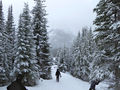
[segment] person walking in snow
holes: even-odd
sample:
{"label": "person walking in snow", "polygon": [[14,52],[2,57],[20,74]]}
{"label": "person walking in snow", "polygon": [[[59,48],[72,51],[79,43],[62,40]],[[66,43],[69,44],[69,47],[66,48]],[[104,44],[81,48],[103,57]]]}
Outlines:
{"label": "person walking in snow", "polygon": [[95,86],[99,84],[101,82],[99,80],[95,80],[91,82],[91,85],[89,90],[96,90],[95,87]]}
{"label": "person walking in snow", "polygon": [[58,68],[55,75],[56,75],[56,81],[59,82],[59,78],[61,77],[61,73],[60,72]]}
{"label": "person walking in snow", "polygon": [[19,74],[16,79],[16,81],[12,82],[7,88],[7,90],[27,90],[23,84],[22,83],[23,76],[20,74]]}

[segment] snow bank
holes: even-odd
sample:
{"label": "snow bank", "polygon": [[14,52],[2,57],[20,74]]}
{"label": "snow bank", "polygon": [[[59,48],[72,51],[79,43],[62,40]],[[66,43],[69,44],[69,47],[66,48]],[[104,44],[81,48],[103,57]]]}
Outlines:
{"label": "snow bank", "polygon": [[[28,90],[89,90],[90,84],[87,82],[85,82],[73,77],[67,73],[61,73],[62,77],[60,78],[60,82],[56,82],[55,75],[55,74],[57,67],[55,66],[53,67],[52,68],[52,73],[53,79],[51,80],[43,80],[39,81],[39,85],[38,85],[34,87],[27,87]],[[107,84],[103,83],[100,83],[96,88],[96,90],[107,90]],[[6,90],[6,87],[1,87],[0,90]]]}

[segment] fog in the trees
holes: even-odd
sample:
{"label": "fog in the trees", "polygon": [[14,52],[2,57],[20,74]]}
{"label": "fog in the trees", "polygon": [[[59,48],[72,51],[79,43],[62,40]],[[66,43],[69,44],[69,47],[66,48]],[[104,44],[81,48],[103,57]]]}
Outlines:
{"label": "fog in the trees", "polygon": [[75,37],[75,36],[72,32],[68,31],[70,32],[66,32],[65,30],[56,29],[52,29],[50,33],[49,34],[49,40],[51,48],[52,53],[55,52],[56,54],[56,49],[61,48],[65,47],[63,46],[67,47],[71,47],[73,41]]}

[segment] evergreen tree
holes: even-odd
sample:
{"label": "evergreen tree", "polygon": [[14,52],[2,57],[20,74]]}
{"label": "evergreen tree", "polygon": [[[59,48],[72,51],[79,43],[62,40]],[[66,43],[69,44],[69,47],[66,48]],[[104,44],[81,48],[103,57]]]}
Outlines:
{"label": "evergreen tree", "polygon": [[87,28],[83,28],[82,32],[81,41],[81,52],[82,50],[81,55],[80,63],[81,73],[81,77],[82,79],[88,81],[86,80],[90,80],[88,79],[89,73],[89,61],[90,57],[89,59],[90,54],[89,51],[90,53],[89,46],[91,48],[89,45],[89,41],[90,37],[88,37],[88,29]]}
{"label": "evergreen tree", "polygon": [[[109,45],[106,43],[108,43],[108,39],[107,41],[106,38],[109,34],[109,32],[111,29],[109,28],[111,23],[111,20],[109,15],[108,14],[108,10],[109,12],[108,7],[109,3],[108,1],[110,0],[105,1],[107,0],[100,0],[100,1],[97,6],[94,10],[97,14],[97,18],[95,19],[94,24],[98,27],[94,30],[98,32],[96,36],[96,39],[98,47],[100,51],[100,53],[98,53],[98,58],[101,58],[95,62],[97,63],[95,63],[98,68],[100,68],[98,72],[102,75],[104,76],[104,77],[101,78],[105,78],[105,74],[105,72],[108,72],[108,68],[106,67],[109,62],[107,61],[109,57],[110,52],[108,51]],[[102,67],[104,64],[104,68]]]}
{"label": "evergreen tree", "polygon": [[50,79],[51,77],[51,70],[50,65],[49,50],[48,38],[47,33],[47,21],[45,15],[46,17],[46,12],[43,5],[43,1],[39,0],[35,0],[36,4],[33,10],[33,21],[32,26],[33,24],[33,30],[35,31],[33,31],[35,43],[36,45],[36,51],[38,63],[39,67],[40,65],[39,71],[40,69],[40,77],[44,79]]}
{"label": "evergreen tree", "polygon": [[[110,25],[111,30],[107,38],[105,39],[109,40],[110,46],[108,51],[110,51],[110,59],[112,63],[110,64],[112,64],[112,68],[110,68],[113,73],[115,77],[114,79],[115,81],[115,85],[113,85],[115,90],[119,90],[120,86],[120,81],[119,83],[120,79],[120,1],[118,0],[111,0],[111,9],[112,7],[111,11],[112,15],[111,14],[112,22],[111,27]],[[111,41],[113,42],[110,42]]]}
{"label": "evergreen tree", "polygon": [[13,73],[13,69],[14,65],[12,64],[14,64],[15,54],[16,50],[15,49],[15,27],[13,17],[12,10],[12,6],[10,6],[8,10],[8,16],[6,24],[6,33],[8,37],[7,38],[6,46],[4,47],[6,47],[5,50],[7,54],[7,59],[8,67],[6,69],[7,73],[6,74],[10,81],[11,79],[11,74]]}
{"label": "evergreen tree", "polygon": [[58,64],[57,62],[58,67],[60,70],[60,71],[64,72],[69,71],[70,65],[70,59],[69,52],[69,48],[68,48],[64,46],[64,48],[60,48],[58,51],[56,56],[57,58],[56,57]]}
{"label": "evergreen tree", "polygon": [[81,63],[79,63],[81,55],[80,57],[81,47],[81,42],[80,44],[81,39],[81,35],[80,32],[79,32],[77,37],[73,43],[73,46],[71,52],[72,50],[72,54],[71,57],[72,55],[71,68],[71,74],[76,77],[77,77],[78,73],[79,72],[80,74],[79,70],[80,72],[79,64]]}
{"label": "evergreen tree", "polygon": [[111,51],[111,59],[114,63],[113,68],[114,66],[114,73],[117,81],[118,80],[120,79],[119,73],[120,75],[120,67],[119,69],[120,61],[120,1],[116,0],[112,0],[112,4],[113,2],[112,7],[113,9],[112,10],[113,14],[112,12],[113,15],[110,17],[113,17],[113,22],[111,26],[110,25],[111,30],[110,35],[109,34],[107,39],[113,41],[109,43],[111,43],[110,49],[109,47],[109,51]]}
{"label": "evergreen tree", "polygon": [[7,58],[6,55],[5,48],[5,44],[7,41],[7,36],[5,32],[5,28],[4,21],[3,10],[2,12],[3,8],[2,5],[2,1],[0,1],[0,86],[4,85],[8,83],[8,80],[6,75],[6,71],[5,67],[7,66],[6,59]]}
{"label": "evergreen tree", "polygon": [[16,69],[16,73],[20,73],[24,75],[24,81],[25,85],[29,85],[32,86],[37,84],[38,76],[39,76],[38,71],[37,61],[35,57],[36,56],[35,53],[35,49],[34,45],[33,34],[31,26],[31,19],[29,11],[28,4],[25,4],[25,9],[24,7],[23,12],[20,16],[19,22],[18,33],[17,38],[18,36],[17,45],[18,50],[17,55],[17,57],[15,61]]}
{"label": "evergreen tree", "polygon": [[91,28],[89,31],[87,28],[83,28],[82,33],[81,35],[80,32],[79,32],[77,37],[73,44],[72,50],[70,51],[72,51],[72,55],[70,56],[72,56],[71,67],[70,71],[72,75],[83,80],[88,81],[89,81],[89,76],[91,72],[91,64],[94,58],[95,52],[95,43],[93,39],[93,36]]}
{"label": "evergreen tree", "polygon": [[[97,56],[101,56],[99,57],[101,58],[99,62],[95,61],[98,63],[96,65],[100,68],[102,69],[98,69],[101,71],[102,70],[101,74],[106,74],[103,72],[108,72],[108,71],[114,75],[117,82],[120,78],[119,76],[120,72],[119,64],[120,62],[120,43],[119,45],[120,39],[120,22],[119,24],[120,20],[120,1],[118,0],[100,0],[100,1],[97,6],[94,10],[97,14],[97,16],[94,22],[94,23],[96,26],[95,32],[96,31],[98,32],[96,36],[96,38],[97,44],[101,54]],[[108,77],[112,74],[107,74],[107,78]],[[118,82],[117,83],[118,85]]]}

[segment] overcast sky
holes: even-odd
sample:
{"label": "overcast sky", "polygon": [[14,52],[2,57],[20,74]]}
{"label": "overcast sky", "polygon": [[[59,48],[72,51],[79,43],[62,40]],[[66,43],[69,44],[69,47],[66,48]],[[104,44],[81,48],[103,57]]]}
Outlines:
{"label": "overcast sky", "polygon": [[[93,27],[93,21],[95,18],[95,13],[93,13],[93,7],[94,9],[99,0],[46,0],[46,3],[45,3],[47,7],[46,8],[48,15],[47,17],[48,19],[49,30],[52,29],[62,29],[67,31],[71,31],[78,32],[78,30],[82,30],[80,29],[85,26],[91,27],[89,26]],[[11,4],[13,5],[13,9],[14,15],[16,22],[17,23],[19,15],[22,11],[24,4],[24,2],[28,2],[31,10],[34,5],[34,0],[2,0],[3,2],[5,16],[6,14],[8,10],[7,10],[9,5]]]}

